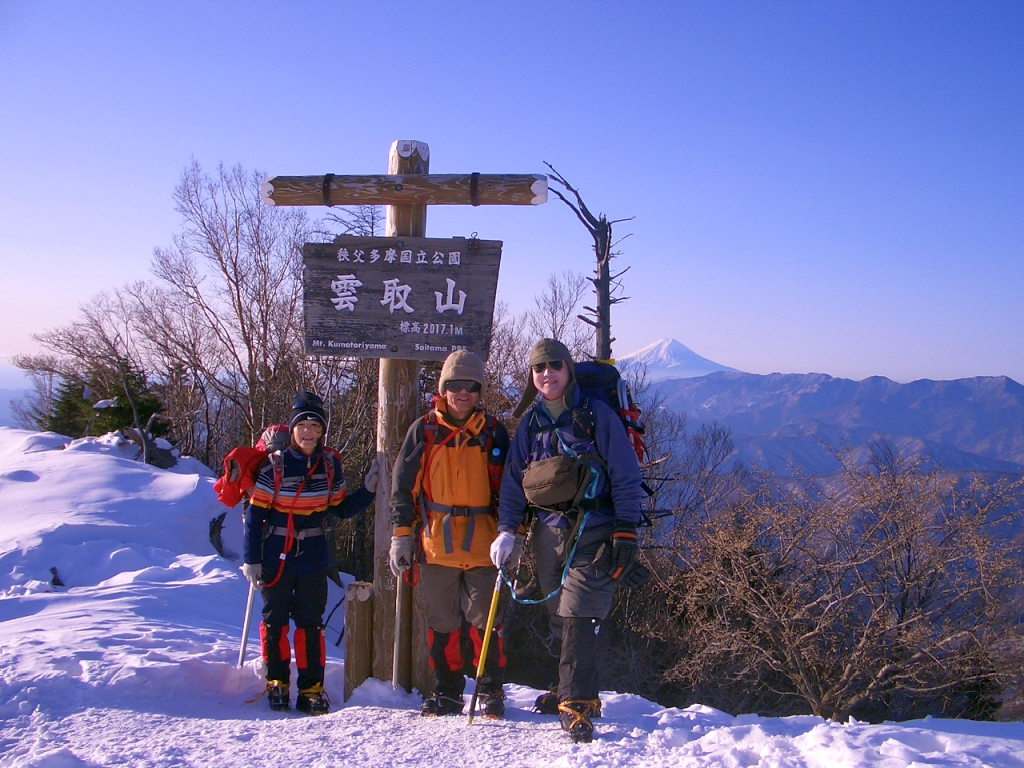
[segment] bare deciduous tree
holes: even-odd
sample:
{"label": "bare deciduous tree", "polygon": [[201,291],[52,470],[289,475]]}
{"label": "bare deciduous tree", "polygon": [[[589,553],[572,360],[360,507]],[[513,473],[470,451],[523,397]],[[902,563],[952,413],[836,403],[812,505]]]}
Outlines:
{"label": "bare deciduous tree", "polygon": [[577,360],[591,356],[587,348],[593,348],[593,330],[580,320],[577,313],[587,287],[587,279],[580,273],[568,270],[558,274],[549,276],[544,291],[534,299],[534,306],[527,314],[529,334],[533,340],[546,337],[558,339],[564,343]]}
{"label": "bare deciduous tree", "polygon": [[385,211],[383,206],[364,205],[330,210],[321,221],[317,234],[323,235],[327,239],[333,239],[340,229],[341,234],[368,237],[380,236],[384,233],[385,219]]}
{"label": "bare deciduous tree", "polygon": [[675,639],[677,660],[665,676],[730,709],[725,693],[741,691],[739,702],[776,711],[807,711],[834,719],[914,716],[930,712],[982,715],[992,712],[991,686],[1001,679],[995,653],[1011,624],[1005,610],[1020,582],[1019,543],[1007,537],[1021,511],[1020,484],[1005,487],[975,478],[968,484],[903,461],[882,445],[871,467],[860,470],[846,460],[843,487],[829,491],[805,482],[783,486],[774,478],[761,475],[751,492],[729,502],[723,509],[690,516],[678,530],[673,549],[657,565],[662,576],[652,612],[642,619],[647,632]]}
{"label": "bare deciduous tree", "polygon": [[80,307],[79,318],[66,326],[42,332],[33,336],[50,354],[42,358],[22,357],[15,361],[21,367],[39,374],[46,372],[66,378],[87,370],[94,377],[114,376],[115,381],[107,383],[107,390],[120,391],[131,409],[135,435],[141,448],[144,461],[151,462],[158,453],[148,435],[149,424],[143,424],[131,379],[138,374],[145,380],[147,367],[138,339],[139,324],[138,307],[129,293],[117,291],[113,294],[102,293]]}
{"label": "bare deciduous tree", "polygon": [[280,400],[293,394],[298,351],[301,347],[301,247],[312,231],[307,217],[300,209],[262,206],[258,192],[262,174],[220,166],[212,177],[195,162],[185,171],[174,193],[176,208],[184,217],[184,226],[170,248],[155,250],[152,269],[160,284],[149,291],[143,302],[149,312],[145,322],[151,344],[167,362],[187,370],[204,389],[208,400],[227,401],[238,410],[248,439],[259,432]]}

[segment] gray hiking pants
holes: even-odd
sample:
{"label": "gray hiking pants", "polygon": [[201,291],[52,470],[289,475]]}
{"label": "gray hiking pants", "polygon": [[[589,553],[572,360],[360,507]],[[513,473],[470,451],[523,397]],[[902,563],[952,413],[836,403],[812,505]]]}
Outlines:
{"label": "gray hiking pants", "polygon": [[[420,567],[420,588],[427,607],[431,663],[436,679],[435,691],[457,698],[462,695],[465,682],[463,675],[464,659],[462,655],[461,632],[463,615],[470,625],[469,640],[473,649],[473,668],[477,667],[482,649],[482,642],[497,574],[496,567],[486,566],[463,570],[458,568],[422,563]],[[503,684],[505,660],[500,626],[505,600],[500,601],[496,620],[497,630],[489,645],[483,676],[477,680],[480,692],[485,693],[500,689]]]}
{"label": "gray hiking pants", "polygon": [[[464,570],[454,567],[420,563],[421,590],[427,607],[427,623],[431,629],[441,632],[451,632],[461,628],[463,615],[472,626],[482,630],[486,628],[486,622],[498,570],[491,565]],[[501,610],[496,623],[500,623]]]}
{"label": "gray hiking pants", "polygon": [[[585,528],[580,537],[561,594],[547,602],[552,636],[560,644],[558,701],[591,700],[598,698],[598,635],[600,624],[610,613],[616,584],[609,575],[612,563],[611,546],[612,525],[606,524],[589,529]],[[568,540],[572,530],[552,528],[538,523],[535,533],[535,552],[540,586],[545,595],[557,588],[571,544]]]}
{"label": "gray hiking pants", "polygon": [[[579,539],[570,569],[560,595],[544,603],[549,611],[552,635],[561,640],[563,618],[595,618],[603,621],[610,613],[616,585],[608,573],[611,568],[611,524],[605,524],[591,528],[585,528]],[[568,551],[570,529],[551,528],[538,521],[534,533],[534,551],[536,559],[538,582],[544,595],[551,594],[559,585]]]}

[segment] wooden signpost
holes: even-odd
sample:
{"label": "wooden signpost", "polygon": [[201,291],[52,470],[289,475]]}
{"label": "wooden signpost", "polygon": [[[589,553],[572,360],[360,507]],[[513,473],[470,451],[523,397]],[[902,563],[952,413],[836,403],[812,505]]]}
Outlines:
{"label": "wooden signpost", "polygon": [[305,344],[307,354],[431,360],[443,361],[452,350],[467,349],[487,358],[502,242],[460,238],[456,239],[339,237],[331,244],[307,244],[304,248],[304,279]]}
{"label": "wooden signpost", "polygon": [[[425,611],[420,598],[401,601],[408,613],[403,620],[403,633],[395,644],[396,583],[387,564],[391,533],[388,502],[392,467],[409,425],[418,417],[418,360],[443,360],[449,352],[434,348],[464,346],[486,357],[487,347],[475,341],[463,344],[468,330],[475,334],[480,323],[458,323],[453,305],[460,304],[460,291],[467,293],[463,307],[477,303],[473,292],[483,287],[480,282],[460,285],[456,264],[433,264],[434,251],[424,247],[431,268],[443,284],[426,282],[418,289],[406,277],[415,273],[375,274],[379,286],[357,275],[354,279],[362,284],[355,294],[344,285],[327,286],[320,277],[314,286],[305,286],[314,308],[307,307],[306,343],[308,353],[380,357],[378,396],[377,452],[382,466],[375,505],[372,658],[372,676],[385,680],[392,678],[394,648],[399,648],[398,683],[410,691],[414,686],[426,695],[434,681],[428,668]],[[400,239],[410,249],[429,243],[448,243],[436,249],[445,263],[453,252],[468,253],[470,241],[426,241],[426,206],[431,205],[538,205],[547,201],[547,178],[544,174],[494,175],[485,174],[429,175],[429,146],[418,141],[395,141],[390,148],[387,175],[276,177],[263,182],[262,199],[268,205],[387,205],[384,239],[372,239],[379,245],[397,246]],[[331,263],[332,283],[345,283],[347,274],[356,275],[351,248],[346,263],[338,252],[354,239],[341,239],[332,245],[308,247],[306,254],[307,278],[315,274],[317,259]],[[434,333],[423,333],[420,319],[420,341],[412,340],[416,334],[392,316],[406,310],[394,306],[398,287],[416,313],[421,310],[410,297],[418,291],[420,306],[435,310]],[[357,312],[327,308],[323,300],[348,299],[358,296],[360,309],[379,303],[377,331],[368,324],[347,326]],[[477,241],[478,251],[494,250],[490,285],[496,285],[500,242]],[[348,674],[353,649],[346,644],[346,700],[362,678]],[[487,314],[487,331],[493,309],[493,289]],[[384,281],[398,279],[389,295]],[[382,294],[357,293],[371,286]],[[357,602],[366,603],[365,586]],[[360,245],[365,263],[370,251]],[[352,347],[330,346],[331,340]],[[454,330],[462,325],[462,337]]]}

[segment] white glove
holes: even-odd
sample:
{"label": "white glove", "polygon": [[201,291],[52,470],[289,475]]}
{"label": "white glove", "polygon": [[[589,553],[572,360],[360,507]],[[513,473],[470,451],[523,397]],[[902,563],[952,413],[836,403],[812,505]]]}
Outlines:
{"label": "white glove", "polygon": [[246,563],[241,566],[241,570],[246,579],[257,589],[261,589],[262,587],[260,580],[262,573],[262,564],[256,563],[252,564]]}
{"label": "white glove", "polygon": [[403,572],[411,568],[414,548],[414,540],[412,536],[392,536],[389,557],[389,565],[392,572],[396,578],[399,578]]}
{"label": "white glove", "polygon": [[378,457],[375,457],[372,462],[365,476],[363,483],[364,488],[371,493],[376,493],[380,471]]}
{"label": "white glove", "polygon": [[494,565],[499,568],[508,560],[515,547],[516,539],[515,535],[507,531],[498,534],[497,538],[492,543],[490,549],[490,557]]}

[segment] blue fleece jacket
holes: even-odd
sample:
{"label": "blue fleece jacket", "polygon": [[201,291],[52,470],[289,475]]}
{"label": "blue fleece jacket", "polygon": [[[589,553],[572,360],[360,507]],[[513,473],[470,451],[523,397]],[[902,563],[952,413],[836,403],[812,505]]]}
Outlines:
{"label": "blue fleece jacket", "polygon": [[[639,524],[643,494],[639,464],[622,422],[610,407],[602,401],[590,398],[587,406],[593,415],[594,427],[592,439],[576,438],[572,426],[573,410],[583,407],[583,398],[577,385],[573,382],[571,395],[567,401],[572,404],[554,420],[540,398],[521,420],[509,450],[499,496],[499,531],[516,532],[523,520],[528,506],[522,485],[523,473],[529,463],[556,455],[582,455],[595,453],[604,462],[594,497],[599,506],[589,517],[588,527],[619,521]],[[541,512],[541,521],[550,527],[569,527],[566,517],[555,513]]]}

